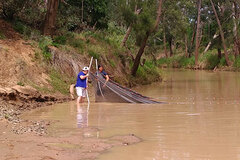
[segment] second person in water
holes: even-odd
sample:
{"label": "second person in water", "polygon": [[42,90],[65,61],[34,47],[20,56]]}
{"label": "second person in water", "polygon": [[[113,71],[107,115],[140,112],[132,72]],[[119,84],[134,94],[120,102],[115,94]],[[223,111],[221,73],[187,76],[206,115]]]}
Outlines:
{"label": "second person in water", "polygon": [[105,87],[110,78],[109,77],[109,76],[104,70],[103,66],[99,65],[98,66],[98,71],[105,79],[106,80],[103,86],[104,87]]}

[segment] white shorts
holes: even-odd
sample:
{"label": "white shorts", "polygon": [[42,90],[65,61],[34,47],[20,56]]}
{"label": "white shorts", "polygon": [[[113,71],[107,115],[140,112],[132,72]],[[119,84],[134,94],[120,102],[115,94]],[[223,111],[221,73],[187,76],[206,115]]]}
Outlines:
{"label": "white shorts", "polygon": [[76,90],[78,97],[86,97],[86,88],[78,87],[76,87]]}

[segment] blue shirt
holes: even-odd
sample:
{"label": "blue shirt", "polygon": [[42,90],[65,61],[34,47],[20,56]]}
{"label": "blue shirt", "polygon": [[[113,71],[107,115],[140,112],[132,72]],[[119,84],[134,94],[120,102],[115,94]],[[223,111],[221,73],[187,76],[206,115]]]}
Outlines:
{"label": "blue shirt", "polygon": [[80,78],[80,76],[84,76],[87,75],[82,72],[81,71],[78,75],[77,80],[76,87],[80,87],[85,88],[87,87],[86,84],[87,86],[86,82],[87,78],[83,79]]}
{"label": "blue shirt", "polygon": [[105,76],[108,75],[104,70],[101,72],[100,73]]}

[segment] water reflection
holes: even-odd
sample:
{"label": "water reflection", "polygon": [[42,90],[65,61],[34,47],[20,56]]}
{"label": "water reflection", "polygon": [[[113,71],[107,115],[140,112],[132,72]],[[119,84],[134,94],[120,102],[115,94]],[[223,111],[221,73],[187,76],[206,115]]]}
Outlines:
{"label": "water reflection", "polygon": [[79,128],[83,128],[88,127],[88,119],[89,109],[89,105],[88,105],[87,109],[84,105],[80,104],[78,105],[77,106],[77,127]]}

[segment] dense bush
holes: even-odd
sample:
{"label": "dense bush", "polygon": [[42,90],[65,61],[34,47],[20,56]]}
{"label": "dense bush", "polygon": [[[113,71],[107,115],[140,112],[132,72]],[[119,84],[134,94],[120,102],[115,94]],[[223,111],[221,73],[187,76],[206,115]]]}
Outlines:
{"label": "dense bush", "polygon": [[234,66],[235,67],[239,69],[240,69],[240,57],[238,57],[235,59]]}

